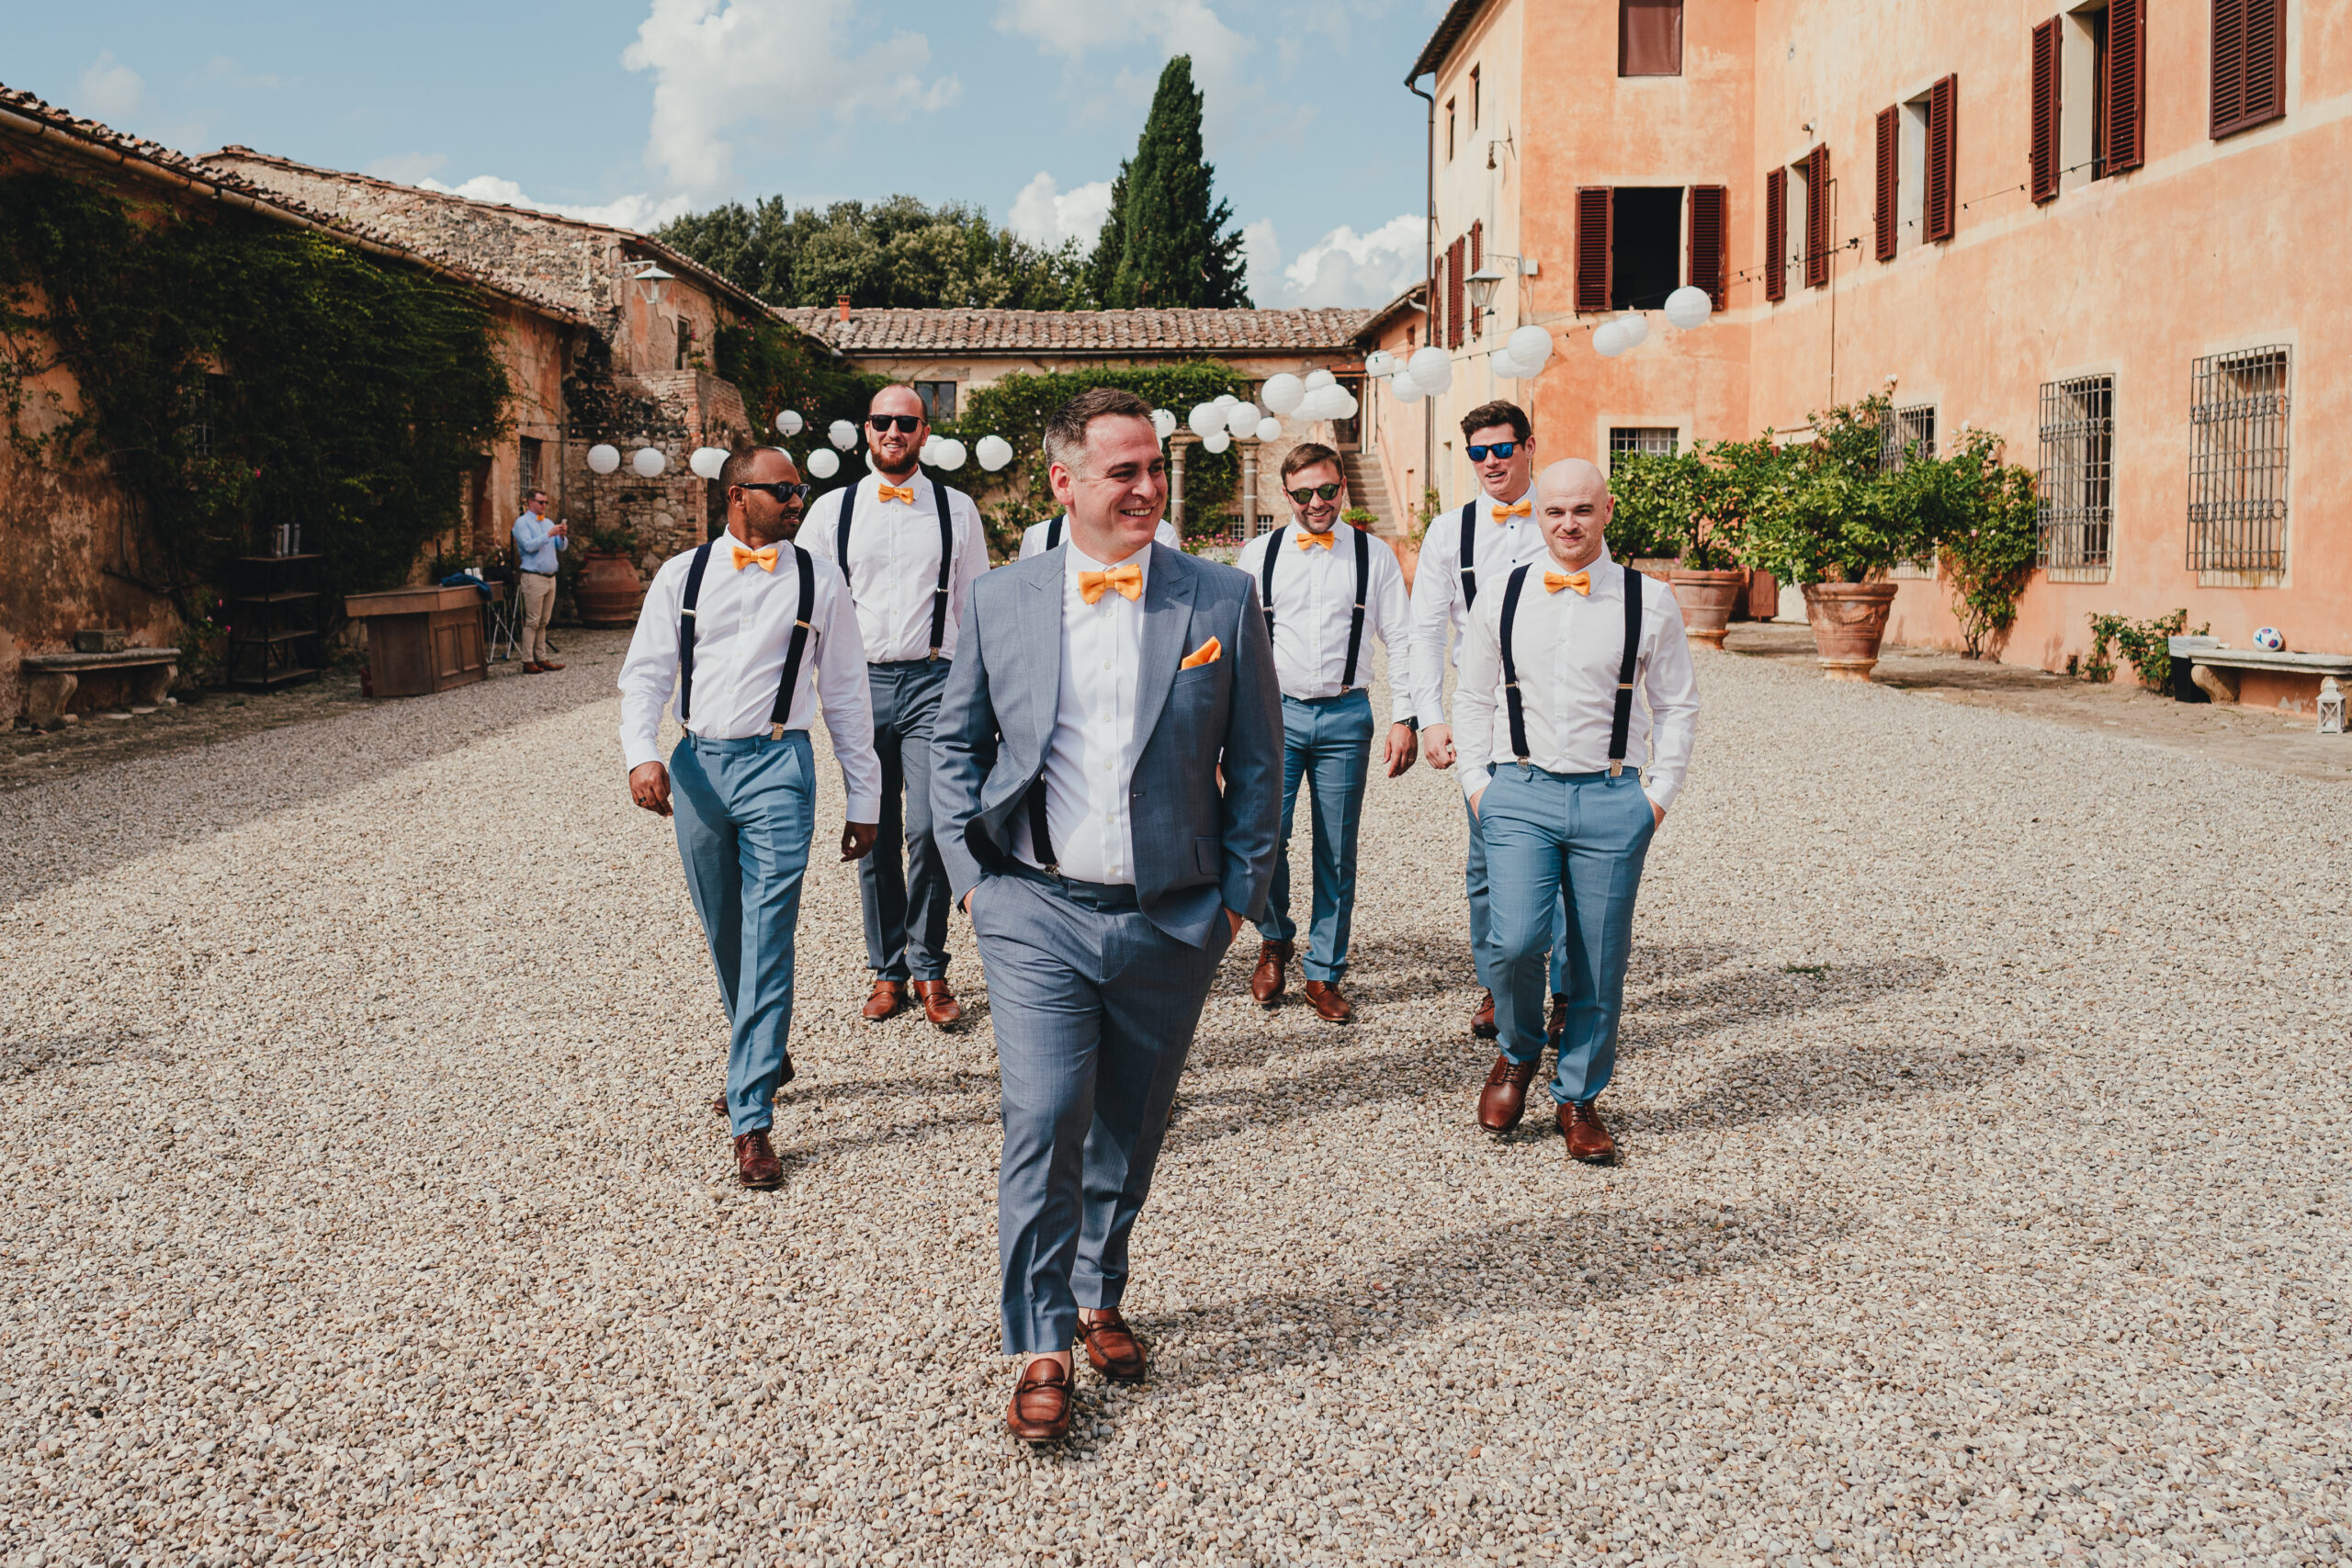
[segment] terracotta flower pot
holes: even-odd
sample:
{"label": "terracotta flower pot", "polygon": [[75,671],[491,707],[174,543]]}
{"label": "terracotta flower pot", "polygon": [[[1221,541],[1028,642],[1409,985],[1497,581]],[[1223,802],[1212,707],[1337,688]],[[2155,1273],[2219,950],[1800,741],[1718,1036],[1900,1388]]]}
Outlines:
{"label": "terracotta flower pot", "polygon": [[1688,640],[1692,645],[1722,649],[1731,617],[1747,590],[1748,574],[1745,570],[1706,570],[1676,568],[1670,572],[1669,584],[1682,612]]}
{"label": "terracotta flower pot", "polygon": [[1805,584],[1803,589],[1820,660],[1827,679],[1870,682],[1898,584],[1888,582]]}
{"label": "terracotta flower pot", "polygon": [[1411,592],[1421,547],[1419,542],[1401,537],[1393,537],[1388,542],[1398,560],[1408,594]]}
{"label": "terracotta flower pot", "polygon": [[592,627],[633,626],[647,590],[631,560],[620,552],[591,550],[584,553],[582,567],[573,589],[573,600],[582,624]]}

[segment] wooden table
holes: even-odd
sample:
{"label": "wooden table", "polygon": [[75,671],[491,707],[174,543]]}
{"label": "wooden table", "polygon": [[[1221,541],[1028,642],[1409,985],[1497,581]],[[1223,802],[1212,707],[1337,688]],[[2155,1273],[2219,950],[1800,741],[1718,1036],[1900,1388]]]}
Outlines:
{"label": "wooden table", "polygon": [[[390,590],[346,596],[346,615],[367,623],[369,669],[374,694],[380,697],[430,694],[486,679],[481,606],[489,602],[475,586],[435,587]],[[492,600],[503,592],[504,584],[489,584]]]}

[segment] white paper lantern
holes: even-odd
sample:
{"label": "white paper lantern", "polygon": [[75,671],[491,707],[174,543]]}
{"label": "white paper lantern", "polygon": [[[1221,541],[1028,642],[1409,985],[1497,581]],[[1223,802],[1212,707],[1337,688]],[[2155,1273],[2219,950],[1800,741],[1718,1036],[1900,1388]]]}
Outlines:
{"label": "white paper lantern", "polygon": [[1512,358],[1524,367],[1539,369],[1553,353],[1554,344],[1551,333],[1543,326],[1531,324],[1522,326],[1511,333],[1506,341],[1506,346]]}
{"label": "white paper lantern", "polygon": [[1227,409],[1231,407],[1239,400],[1236,395],[1230,393],[1221,394],[1213,400],[1212,406],[1221,410]]}
{"label": "white paper lantern", "polygon": [[1261,443],[1271,442],[1279,438],[1282,431],[1281,421],[1268,414],[1260,420],[1253,433],[1254,439]]}
{"label": "white paper lantern", "polygon": [[809,474],[818,479],[823,479],[834,477],[840,470],[841,459],[836,452],[824,448],[818,448],[810,453],[806,466]]}
{"label": "white paper lantern", "polygon": [[1232,443],[1232,435],[1224,429],[1218,429],[1204,438],[1202,444],[1204,450],[1212,454],[1220,454],[1229,448]]}
{"label": "white paper lantern", "polygon": [[706,446],[695,449],[690,456],[689,466],[694,474],[707,480],[718,480],[724,465],[730,454],[726,449]]}
{"label": "white paper lantern", "polygon": [[1156,434],[1162,443],[1166,442],[1178,427],[1180,422],[1173,412],[1165,409],[1154,409],[1151,417]]}
{"label": "white paper lantern", "polygon": [[1258,409],[1250,402],[1241,401],[1234,404],[1226,411],[1226,429],[1237,438],[1249,438],[1254,432],[1261,416]]}
{"label": "white paper lantern", "polygon": [[1594,329],[1591,335],[1592,347],[1597,354],[1605,358],[1613,358],[1624,353],[1630,345],[1623,342],[1621,325],[1618,321],[1613,320],[1602,323]]}
{"label": "white paper lantern", "polygon": [[855,446],[858,437],[858,427],[852,422],[845,420],[838,420],[831,423],[828,430],[828,439],[834,447],[842,451],[847,451]]}
{"label": "white paper lantern", "polygon": [[616,446],[607,444],[596,444],[588,449],[585,459],[590,470],[598,475],[609,475],[617,470],[622,459]]}
{"label": "white paper lantern", "polygon": [[934,434],[927,436],[918,450],[918,461],[926,466],[935,466],[938,462],[938,453],[942,438]]}
{"label": "white paper lantern", "polygon": [[788,408],[778,412],[774,421],[775,426],[779,433],[787,438],[797,435],[805,426],[806,421],[798,412]]}
{"label": "white paper lantern", "polygon": [[658,478],[666,468],[666,457],[659,450],[649,446],[639,448],[631,457],[631,468],[639,476],[648,479]]}
{"label": "white paper lantern", "polygon": [[1205,441],[1214,432],[1223,429],[1223,410],[1216,403],[1204,403],[1193,406],[1185,423],[1195,435]]}
{"label": "white paper lantern", "polygon": [[1672,291],[1664,302],[1663,312],[1670,323],[1679,329],[1689,330],[1703,325],[1712,314],[1712,301],[1706,289],[1686,285]]}
{"label": "white paper lantern", "polygon": [[1436,395],[1450,389],[1453,378],[1453,362],[1447,351],[1433,345],[1422,347],[1413,355],[1408,362],[1408,369],[1413,378],[1428,394]]}
{"label": "white paper lantern", "polygon": [[1389,377],[1388,383],[1391,392],[1399,403],[1408,405],[1421,400],[1428,394],[1416,378],[1408,373],[1401,372]]}
{"label": "white paper lantern", "polygon": [[1356,396],[1344,386],[1334,388],[1339,395],[1336,404],[1341,411],[1338,417],[1353,419],[1360,411],[1360,402]]}
{"label": "white paper lantern", "polygon": [[1306,394],[1305,384],[1298,376],[1288,373],[1279,373],[1268,378],[1261,389],[1261,395],[1265,408],[1277,417],[1286,417],[1295,412]]}
{"label": "white paper lantern", "polygon": [[1487,357],[1492,373],[1499,379],[1515,380],[1530,378],[1533,372],[1518,361],[1508,348],[1495,350]]}
{"label": "white paper lantern", "polygon": [[[991,434],[981,437],[975,445],[975,455],[982,468],[989,472],[1000,471],[1009,465],[1014,455],[1011,444],[1000,436]],[[1170,430],[1174,425],[1173,415],[1167,415]],[[1166,411],[1159,411],[1155,415],[1155,425],[1159,418]]]}
{"label": "white paper lantern", "polygon": [[940,468],[951,472],[958,470],[966,464],[968,450],[959,439],[948,437],[937,441],[933,461]]}
{"label": "white paper lantern", "polygon": [[1637,347],[1647,339],[1649,329],[1645,316],[1636,312],[1628,312],[1617,319],[1621,340],[1627,349]]}
{"label": "white paper lantern", "polygon": [[1304,387],[1310,391],[1317,389],[1333,385],[1336,378],[1329,369],[1319,368],[1310,372],[1304,379]]}
{"label": "white paper lantern", "polygon": [[1394,355],[1385,350],[1374,350],[1366,356],[1365,367],[1367,374],[1376,377],[1385,377],[1392,374],[1399,366]]}

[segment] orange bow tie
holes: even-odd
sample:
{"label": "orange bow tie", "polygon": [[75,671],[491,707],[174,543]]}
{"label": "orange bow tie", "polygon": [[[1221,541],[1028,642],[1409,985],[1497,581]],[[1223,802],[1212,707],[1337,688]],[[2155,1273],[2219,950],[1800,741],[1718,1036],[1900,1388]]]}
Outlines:
{"label": "orange bow tie", "polygon": [[1565,588],[1573,589],[1581,596],[1589,596],[1590,586],[1590,573],[1582,570],[1572,573],[1563,573],[1548,570],[1544,574],[1544,585],[1548,592],[1556,593]]}
{"label": "orange bow tie", "polygon": [[1080,591],[1083,601],[1091,606],[1099,602],[1106,590],[1114,591],[1131,602],[1138,601],[1143,588],[1143,574],[1139,565],[1128,563],[1101,572],[1082,571],[1079,574]]}
{"label": "orange bow tie", "polygon": [[1498,522],[1515,516],[1530,516],[1532,510],[1532,502],[1526,499],[1511,506],[1495,505],[1491,508],[1493,519]]}
{"label": "orange bow tie", "polygon": [[1297,547],[1303,550],[1318,547],[1329,550],[1334,543],[1334,533],[1329,532],[1319,534],[1302,528],[1297,537]]}
{"label": "orange bow tie", "polygon": [[731,546],[733,568],[740,571],[747,565],[756,563],[765,571],[773,574],[778,559],[777,547],[772,545],[756,550],[747,549],[739,543]]}
{"label": "orange bow tie", "polygon": [[885,484],[877,486],[877,495],[880,502],[886,502],[896,501],[903,502],[911,506],[915,501],[915,491],[911,486],[895,487]]}

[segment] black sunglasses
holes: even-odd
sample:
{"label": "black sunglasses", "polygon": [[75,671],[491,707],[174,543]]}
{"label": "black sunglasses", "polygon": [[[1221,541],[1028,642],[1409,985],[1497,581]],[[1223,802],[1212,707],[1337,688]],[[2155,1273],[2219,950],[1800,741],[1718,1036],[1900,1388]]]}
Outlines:
{"label": "black sunglasses", "polygon": [[812,488],[808,483],[779,482],[745,482],[733,487],[747,491],[760,491],[767,493],[782,506],[788,506],[797,502],[804,502]]}
{"label": "black sunglasses", "polygon": [[922,416],[897,415],[870,415],[866,421],[867,425],[878,434],[888,432],[894,423],[900,434],[912,434],[922,422]]}
{"label": "black sunglasses", "polygon": [[1327,501],[1333,500],[1341,489],[1341,484],[1334,482],[1317,486],[1286,491],[1288,497],[1298,505],[1305,506],[1313,499]]}
{"label": "black sunglasses", "polygon": [[1490,454],[1497,458],[1508,459],[1513,456],[1520,442],[1514,441],[1497,442],[1487,446],[1471,445],[1465,446],[1464,451],[1469,459],[1474,462],[1485,461]]}

